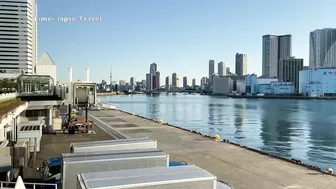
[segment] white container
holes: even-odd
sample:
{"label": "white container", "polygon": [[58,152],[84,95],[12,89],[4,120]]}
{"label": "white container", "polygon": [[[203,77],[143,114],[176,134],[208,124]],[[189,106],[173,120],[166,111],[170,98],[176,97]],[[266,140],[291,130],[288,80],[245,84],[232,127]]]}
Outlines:
{"label": "white container", "polygon": [[93,155],[89,155],[69,157],[63,157],[61,174],[62,180],[62,189],[75,189],[77,185],[77,174],[89,172],[109,171],[129,169],[134,169],[154,167],[169,167],[169,155],[165,153],[161,152],[147,152],[149,153],[140,152],[130,153],[129,152],[125,153],[109,154],[103,153],[100,155],[96,153]]}
{"label": "white container", "polygon": [[217,182],[215,176],[204,170],[196,166],[192,165],[186,166],[179,166],[159,168],[148,168],[132,170],[126,170],[106,172],[86,173],[78,174],[77,177],[78,184],[76,189],[118,189],[122,188],[135,189],[157,189],[155,188],[165,189],[216,189]]}
{"label": "white container", "polygon": [[42,130],[40,125],[32,125],[30,126],[21,126],[19,130],[18,131],[18,139],[24,139],[28,141],[29,143],[29,150],[30,152],[34,152],[35,140],[36,137],[36,151],[39,152],[40,150],[40,141],[42,137]]}
{"label": "white container", "polygon": [[115,140],[95,141],[91,142],[71,143],[70,146],[70,152],[76,153],[79,152],[89,152],[100,151],[121,150],[144,149],[158,148],[157,147],[157,141],[154,141],[148,138],[135,138],[133,139],[125,139]]}

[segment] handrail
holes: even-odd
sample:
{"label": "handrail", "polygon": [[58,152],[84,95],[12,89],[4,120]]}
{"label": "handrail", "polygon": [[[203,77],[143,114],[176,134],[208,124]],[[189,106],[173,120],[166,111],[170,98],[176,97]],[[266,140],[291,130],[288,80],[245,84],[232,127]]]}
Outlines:
{"label": "handrail", "polygon": [[[35,186],[54,186],[54,189],[58,189],[57,186],[57,184],[43,183],[24,183],[25,186],[33,186],[34,189],[37,187]],[[15,187],[16,182],[10,182],[4,181],[0,181],[0,189],[3,189],[4,187],[9,188],[4,185],[13,184]]]}

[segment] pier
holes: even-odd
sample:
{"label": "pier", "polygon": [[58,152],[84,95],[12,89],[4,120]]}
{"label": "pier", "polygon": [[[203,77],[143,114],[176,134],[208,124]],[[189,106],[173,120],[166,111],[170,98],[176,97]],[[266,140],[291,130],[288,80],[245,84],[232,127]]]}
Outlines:
{"label": "pier", "polygon": [[95,120],[99,127],[114,138],[127,137],[125,138],[148,137],[159,142],[158,148],[169,154],[172,160],[185,161],[189,164],[194,164],[204,169],[217,176],[219,180],[222,180],[233,185],[239,189],[281,189],[285,188],[290,189],[305,189],[309,188],[314,189],[329,189],[336,188],[336,176],[330,175],[287,161],[251,150],[235,145],[223,142],[188,131],[163,124],[158,122],[120,111],[112,110],[92,111],[90,117]]}

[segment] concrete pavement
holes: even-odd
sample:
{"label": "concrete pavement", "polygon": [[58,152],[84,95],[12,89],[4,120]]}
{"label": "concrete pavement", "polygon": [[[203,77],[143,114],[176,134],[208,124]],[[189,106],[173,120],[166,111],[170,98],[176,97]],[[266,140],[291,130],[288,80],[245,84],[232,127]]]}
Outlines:
{"label": "concrete pavement", "polygon": [[156,122],[113,110],[107,110],[103,111],[93,111],[89,113],[101,122],[104,127],[108,127],[129,138],[148,137],[158,141],[158,148],[169,154],[172,161],[185,161],[189,164],[194,164],[216,175],[219,179],[231,184],[238,189],[332,189],[336,188],[336,177],[321,173],[308,168],[255,152],[230,144],[216,141],[209,138],[176,128],[160,124]]}

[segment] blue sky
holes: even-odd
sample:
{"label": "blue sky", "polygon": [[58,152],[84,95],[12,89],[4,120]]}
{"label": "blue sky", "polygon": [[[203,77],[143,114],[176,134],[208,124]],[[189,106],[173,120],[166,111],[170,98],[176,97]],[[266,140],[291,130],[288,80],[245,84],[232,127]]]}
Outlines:
{"label": "blue sky", "polygon": [[[39,22],[39,55],[47,51],[57,65],[58,81],[68,81],[68,67],[73,67],[73,79],[84,79],[86,66],[90,68],[90,80],[99,82],[104,79],[109,81],[109,73],[111,65],[113,70],[113,80],[127,80],[133,76],[138,80],[145,79],[145,75],[149,70],[149,65],[153,62],[158,63],[158,69],[161,73],[161,83],[165,77],[177,71],[181,76],[188,76],[189,80],[195,77],[198,84],[201,77],[208,75],[208,61],[213,58],[216,63],[223,60],[234,72],[234,59],[237,52],[248,54],[248,72],[261,74],[261,62],[262,34],[293,34],[293,55],[304,59],[304,64],[308,66],[309,58],[309,31],[320,28],[334,28],[336,15],[336,1],[332,0],[315,1],[311,0],[283,0],[279,1],[267,0],[130,0],[93,0],[89,1],[77,0],[39,0],[39,17],[50,17],[56,20],[48,22]],[[101,22],[80,22],[78,16],[91,17],[103,17]],[[76,17],[77,21],[64,23],[57,21],[57,17]]]}

